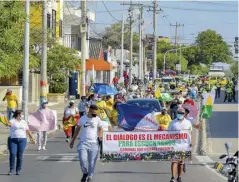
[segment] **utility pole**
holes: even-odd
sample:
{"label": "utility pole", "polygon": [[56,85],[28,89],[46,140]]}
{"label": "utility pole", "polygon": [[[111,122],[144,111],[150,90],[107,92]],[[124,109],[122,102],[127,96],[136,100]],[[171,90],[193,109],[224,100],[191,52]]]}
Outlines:
{"label": "utility pole", "polygon": [[124,65],[123,66],[124,56],[124,51],[123,53],[124,49],[124,13],[122,16],[122,23],[121,38],[121,55],[120,70],[120,77],[124,76],[123,75],[123,71]]}
{"label": "utility pole", "polygon": [[86,81],[86,44],[87,46],[86,37],[87,29],[86,20],[87,16],[86,18],[86,0],[81,0],[81,15],[82,19],[81,28],[81,71],[82,69],[81,74],[81,95],[84,96],[86,95],[85,91]]}
{"label": "utility pole", "polygon": [[[158,5],[157,0],[154,0],[153,5],[154,3],[153,7],[151,6],[148,7],[151,8],[147,11],[152,11],[153,13],[153,37],[154,41],[153,50],[153,78],[154,80],[157,76],[157,39],[158,41],[157,32],[157,14],[161,11],[163,10],[159,9],[158,10]],[[154,9],[151,9],[152,8]]]}
{"label": "utility pole", "polygon": [[[132,11],[133,9],[131,5],[130,7],[130,11],[129,9],[130,15],[130,61],[129,76],[129,88],[131,87],[132,81],[132,70],[133,54],[133,32],[132,25],[133,27],[132,23],[133,25],[132,20],[133,13]],[[132,0],[131,3],[132,5]]]}
{"label": "utility pole", "polygon": [[24,29],[24,56],[23,73],[23,98],[22,107],[25,121],[28,122],[28,97],[29,79],[29,45],[30,27],[29,22],[30,16],[30,0],[26,0],[25,3],[25,9],[26,17]]}
{"label": "utility pole", "polygon": [[153,79],[156,79],[157,75],[157,10],[158,6],[157,4],[157,0],[155,0],[154,3],[154,15],[153,17],[154,21],[153,25],[154,33],[153,31],[154,37],[154,44],[153,49],[154,47],[153,60]]}
{"label": "utility pole", "polygon": [[140,7],[139,20],[139,57],[138,64],[139,62],[138,67],[138,75],[139,79],[142,79],[142,61],[143,63],[142,58],[143,58],[142,55],[143,57],[142,50],[142,19],[143,11],[143,7]]}
{"label": "utility pole", "polygon": [[41,69],[41,73],[40,90],[40,109],[41,107],[42,101],[46,100],[47,98],[47,0],[43,0],[42,3],[42,23],[43,35],[42,46]]}
{"label": "utility pole", "polygon": [[170,26],[176,27],[175,28],[175,50],[177,47],[178,42],[177,44],[178,37],[177,35],[178,31],[179,26],[180,27],[184,27],[184,24],[178,24],[177,21],[175,25],[170,24]]}
{"label": "utility pole", "polygon": [[130,6],[129,11],[130,27],[130,61],[129,76],[130,84],[129,82],[129,87],[131,87],[132,81],[132,69],[133,53],[133,28],[132,24],[134,23],[132,23],[133,17],[133,6],[140,6],[140,7],[144,5],[142,4],[134,4],[133,5],[132,0],[129,2],[131,3],[121,3],[121,5],[128,5]]}

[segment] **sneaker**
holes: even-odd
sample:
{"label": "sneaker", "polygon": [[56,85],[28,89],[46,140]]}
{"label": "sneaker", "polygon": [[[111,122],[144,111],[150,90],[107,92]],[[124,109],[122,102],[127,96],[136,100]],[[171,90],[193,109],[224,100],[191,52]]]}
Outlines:
{"label": "sneaker", "polygon": [[39,152],[41,150],[41,146],[39,146],[38,149]]}
{"label": "sneaker", "polygon": [[182,182],[182,181],[181,177],[178,177],[177,180],[177,182]]}
{"label": "sneaker", "polygon": [[81,180],[81,182],[86,182],[87,176],[87,174],[83,174],[83,176]]}
{"label": "sneaker", "polygon": [[11,169],[8,173],[8,175],[11,175],[12,174],[12,170]]}
{"label": "sneaker", "polygon": [[16,175],[20,175],[20,171],[16,171]]}
{"label": "sneaker", "polygon": [[70,139],[68,139],[64,140],[68,143],[70,142]]}
{"label": "sneaker", "polygon": [[90,176],[87,178],[87,182],[92,182],[93,179],[92,176]]}
{"label": "sneaker", "polygon": [[173,176],[170,181],[171,182],[175,182],[175,180]]}
{"label": "sneaker", "polygon": [[46,150],[46,147],[44,145],[42,149],[45,150]]}

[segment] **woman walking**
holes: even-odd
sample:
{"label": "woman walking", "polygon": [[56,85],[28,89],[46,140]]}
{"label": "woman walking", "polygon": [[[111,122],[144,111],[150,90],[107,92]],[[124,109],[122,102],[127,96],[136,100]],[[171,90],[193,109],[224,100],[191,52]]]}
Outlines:
{"label": "woman walking", "polygon": [[66,142],[70,142],[70,136],[72,136],[73,137],[75,129],[76,124],[80,117],[79,115],[79,111],[77,107],[75,107],[74,101],[70,101],[69,104],[69,106],[65,108],[63,120],[63,123],[64,131],[66,135]]}
{"label": "woman walking", "polygon": [[20,110],[16,110],[13,116],[13,120],[12,118],[7,124],[10,128],[9,150],[10,152],[9,160],[10,166],[10,170],[8,174],[9,175],[11,175],[12,174],[15,167],[15,158],[17,158],[16,173],[16,175],[20,175],[20,172],[22,168],[22,160],[24,151],[27,144],[27,135],[29,136],[32,143],[35,144],[35,141],[31,134],[30,129],[29,131],[28,125],[26,121],[22,119],[22,111]]}

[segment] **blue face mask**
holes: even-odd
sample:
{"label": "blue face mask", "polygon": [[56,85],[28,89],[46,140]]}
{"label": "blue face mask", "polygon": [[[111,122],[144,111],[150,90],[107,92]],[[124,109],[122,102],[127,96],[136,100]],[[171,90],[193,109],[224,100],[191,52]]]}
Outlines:
{"label": "blue face mask", "polygon": [[177,114],[177,118],[178,120],[182,120],[184,117],[184,115],[182,114]]}

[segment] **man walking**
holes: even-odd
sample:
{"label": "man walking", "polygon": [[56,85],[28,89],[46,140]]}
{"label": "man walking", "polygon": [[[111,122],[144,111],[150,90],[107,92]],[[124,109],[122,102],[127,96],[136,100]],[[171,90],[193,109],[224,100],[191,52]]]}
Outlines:
{"label": "man walking", "polygon": [[216,93],[215,98],[220,98],[221,86],[220,82],[218,81],[217,80],[216,87]]}
{"label": "man walking", "polygon": [[13,117],[13,112],[15,112],[18,107],[18,100],[16,95],[12,93],[12,89],[8,89],[6,94],[4,98],[3,97],[3,101],[7,100],[7,118],[9,122]]}
{"label": "man walking", "polygon": [[[192,126],[190,121],[186,119],[185,118],[185,111],[183,108],[179,108],[177,111],[176,119],[172,121],[168,128],[169,131],[179,131],[188,130],[192,131]],[[182,182],[181,175],[182,177],[184,161],[183,160],[181,157],[174,155],[176,156],[172,159],[171,170],[172,174],[172,178],[171,178],[170,182],[175,182],[175,181],[176,176],[178,172],[178,175],[177,182]],[[192,142],[192,139],[191,140]]]}
{"label": "man walking", "polygon": [[[81,182],[92,182],[95,167],[98,155],[99,148],[98,141],[98,136],[100,141],[102,141],[103,131],[100,118],[97,115],[97,111],[98,109],[96,105],[91,105],[89,109],[89,111],[87,115],[82,116],[78,122],[76,130],[74,135],[70,144],[70,148],[73,148],[75,140],[80,132],[80,142],[77,149],[78,151],[80,164],[83,175]],[[88,171],[87,168],[87,162],[88,164]]]}

